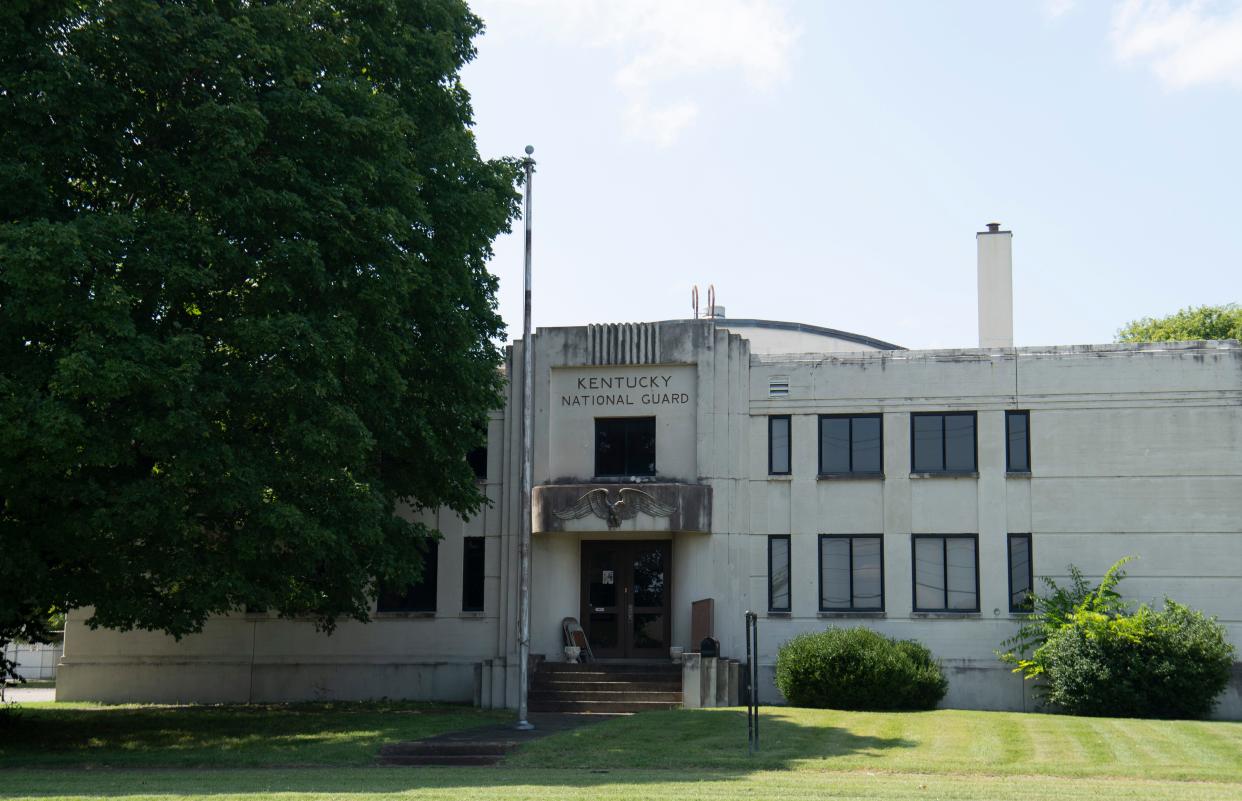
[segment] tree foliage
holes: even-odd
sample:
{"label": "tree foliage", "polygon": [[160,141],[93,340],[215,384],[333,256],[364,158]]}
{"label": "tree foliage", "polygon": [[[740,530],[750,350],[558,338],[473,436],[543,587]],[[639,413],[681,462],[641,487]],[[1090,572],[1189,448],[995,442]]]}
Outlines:
{"label": "tree foliage", "polygon": [[1163,318],[1144,318],[1130,322],[1117,332],[1118,342],[1138,342],[1242,339],[1242,308],[1235,304],[1227,304],[1219,306],[1188,307]]}
{"label": "tree foliage", "polygon": [[474,513],[483,501],[463,455],[479,442],[487,412],[501,403],[495,280],[486,270],[492,241],[517,214],[514,161],[482,161],[472,136],[469,98],[458,80],[482,26],[461,0],[286,0],[272,3],[127,0],[11,0],[0,7],[0,549],[0,638],[45,636],[48,610],[93,605],[92,625],[163,630],[178,636],[197,630],[209,615],[252,606],[313,619],[329,629],[340,617],[366,618],[377,581],[400,584],[417,578],[429,529],[395,513],[405,504]]}

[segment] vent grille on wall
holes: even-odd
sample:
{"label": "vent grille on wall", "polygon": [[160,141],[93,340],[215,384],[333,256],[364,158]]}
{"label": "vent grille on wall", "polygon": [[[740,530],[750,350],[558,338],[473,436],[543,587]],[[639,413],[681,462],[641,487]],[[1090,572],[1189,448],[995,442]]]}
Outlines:
{"label": "vent grille on wall", "polygon": [[769,383],[769,397],[789,397],[789,379],[786,377],[771,377]]}
{"label": "vent grille on wall", "polygon": [[632,323],[628,324],[597,324],[588,326],[591,365],[635,365],[660,363],[659,323]]}

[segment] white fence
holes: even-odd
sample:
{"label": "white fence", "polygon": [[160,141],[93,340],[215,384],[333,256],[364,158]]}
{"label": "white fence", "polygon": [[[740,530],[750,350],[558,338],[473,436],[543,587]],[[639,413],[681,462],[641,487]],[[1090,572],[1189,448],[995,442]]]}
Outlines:
{"label": "white fence", "polygon": [[63,642],[47,644],[8,643],[4,650],[4,657],[17,663],[17,674],[29,681],[56,679],[56,667],[63,653]]}

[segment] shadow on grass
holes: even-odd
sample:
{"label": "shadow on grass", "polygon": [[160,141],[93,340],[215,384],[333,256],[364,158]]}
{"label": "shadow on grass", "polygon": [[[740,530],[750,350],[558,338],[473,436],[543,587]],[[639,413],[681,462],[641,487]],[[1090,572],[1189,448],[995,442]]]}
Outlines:
{"label": "shadow on grass", "polygon": [[853,764],[890,759],[893,749],[910,749],[918,744],[905,738],[860,735],[840,726],[799,722],[778,709],[766,708],[760,718],[758,752],[748,752],[746,712],[742,709],[652,712],[554,735],[525,745],[506,762],[515,768],[642,769],[782,770],[807,760],[849,761]]}
{"label": "shadow on grass", "polygon": [[29,767],[249,767],[311,765],[369,765],[383,743],[433,736],[449,731],[495,723],[504,716],[467,707],[406,703],[308,703],[263,705],[95,706],[27,705],[7,714],[0,723],[0,768]]}
{"label": "shadow on grass", "polygon": [[58,771],[54,774],[19,771],[7,773],[6,794],[35,797],[85,795],[95,797],[159,794],[206,796],[280,793],[342,794],[347,793],[393,793],[415,789],[546,787],[600,787],[606,785],[696,783],[708,778],[714,781],[742,781],[755,771],[786,769],[805,759],[859,758],[881,760],[890,750],[915,746],[905,739],[855,735],[837,726],[810,726],[767,715],[761,721],[761,751],[748,755],[746,717],[744,710],[676,711],[646,713],[563,732],[524,745],[501,766],[472,768],[392,768],[326,769],[322,766],[299,769],[134,771],[126,770]]}

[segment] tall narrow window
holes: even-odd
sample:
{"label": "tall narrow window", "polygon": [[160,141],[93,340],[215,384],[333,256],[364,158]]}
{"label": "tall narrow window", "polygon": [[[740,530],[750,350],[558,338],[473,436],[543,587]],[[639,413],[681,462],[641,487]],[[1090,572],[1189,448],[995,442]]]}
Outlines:
{"label": "tall narrow window", "polygon": [[913,535],[913,554],[914,610],[936,612],[978,612],[978,600],[977,539],[976,535]]}
{"label": "tall narrow window", "polygon": [[789,612],[791,608],[790,565],[790,537],[786,535],[768,537],[768,588],[769,612]]}
{"label": "tall narrow window", "polygon": [[1033,608],[1033,567],[1031,534],[1010,534],[1008,539],[1009,551],[1009,578],[1010,612],[1030,612]]}
{"label": "tall narrow window", "polygon": [[883,567],[882,538],[877,536],[820,535],[820,611],[883,611]]}
{"label": "tall narrow window", "polygon": [[776,475],[788,475],[791,471],[791,416],[772,416],[768,417],[769,441],[769,474]]}
{"label": "tall narrow window", "polygon": [[1029,411],[1006,411],[1007,471],[1011,473],[1030,473],[1030,438]]}
{"label": "tall narrow window", "polygon": [[973,472],[977,470],[976,451],[976,416],[974,412],[959,413],[916,413],[911,416],[912,473],[956,473]]}
{"label": "tall narrow window", "polygon": [[656,474],[656,430],[654,417],[637,418],[597,418],[595,422],[596,464],[596,476],[605,477],[651,476]]}
{"label": "tall narrow window", "polygon": [[878,414],[863,415],[824,415],[819,418],[820,439],[819,462],[819,472],[820,476],[839,475],[873,475],[878,476],[882,474],[882,417]]}
{"label": "tall narrow window", "polygon": [[480,612],[484,610],[485,546],[485,537],[464,537],[463,542],[463,579],[462,612]]}
{"label": "tall narrow window", "polygon": [[423,574],[419,581],[402,589],[386,589],[380,592],[377,604],[377,612],[435,612],[437,603],[438,541],[431,541],[423,555]]}

